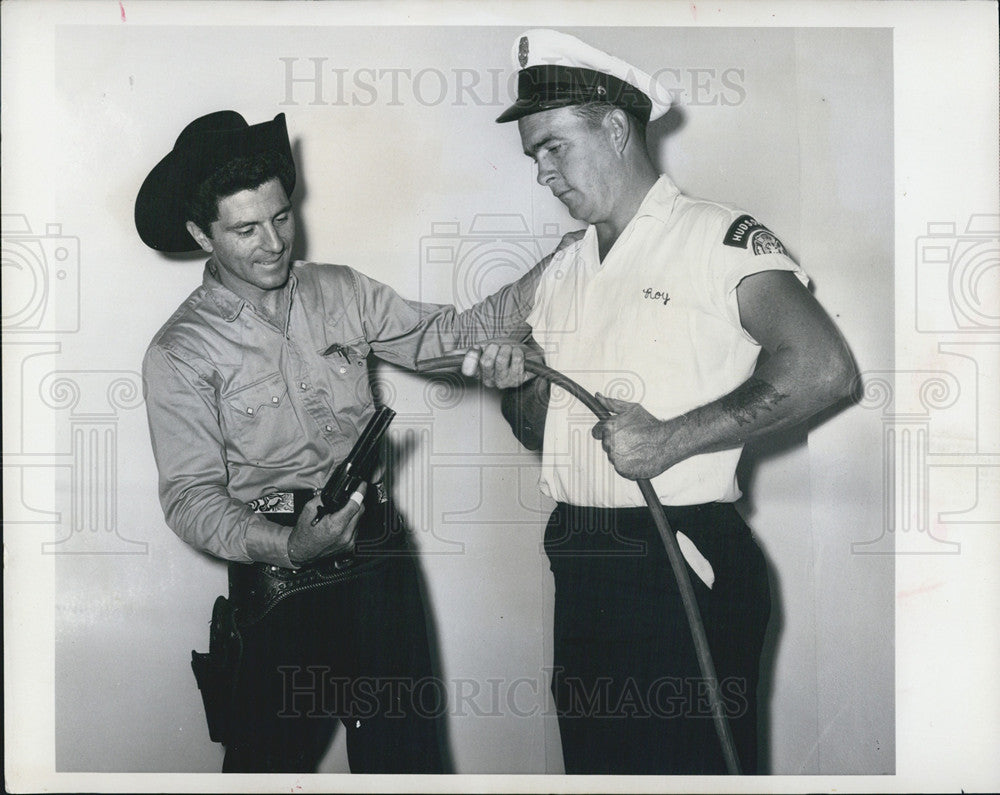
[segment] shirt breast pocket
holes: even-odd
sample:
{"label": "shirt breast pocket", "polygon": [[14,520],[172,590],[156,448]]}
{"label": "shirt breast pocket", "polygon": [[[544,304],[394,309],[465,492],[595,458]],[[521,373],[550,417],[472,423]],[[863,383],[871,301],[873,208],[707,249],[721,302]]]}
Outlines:
{"label": "shirt breast pocket", "polygon": [[319,353],[332,365],[348,365],[363,366],[365,360],[371,352],[371,348],[367,341],[364,337],[360,336],[347,341],[332,343]]}
{"label": "shirt breast pocket", "polygon": [[319,353],[328,368],[333,403],[338,411],[347,405],[369,405],[372,401],[367,360],[372,348],[362,336],[348,341],[335,343]]}
{"label": "shirt breast pocket", "polygon": [[271,467],[280,465],[295,454],[296,448],[302,441],[294,409],[291,404],[286,385],[280,373],[275,373],[248,385],[239,387],[224,396],[225,412],[224,420],[227,430],[226,444],[231,458],[238,462]]}

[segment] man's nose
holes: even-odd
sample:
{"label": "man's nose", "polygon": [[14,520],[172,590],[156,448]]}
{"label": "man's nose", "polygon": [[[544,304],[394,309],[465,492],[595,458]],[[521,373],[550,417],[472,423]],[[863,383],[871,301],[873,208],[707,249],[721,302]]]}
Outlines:
{"label": "man's nose", "polygon": [[283,249],[284,244],[274,225],[269,223],[264,225],[263,230],[262,244],[265,249],[277,253]]}
{"label": "man's nose", "polygon": [[547,160],[539,160],[537,163],[537,172],[536,179],[539,184],[548,188],[550,182],[556,177],[556,171]]}

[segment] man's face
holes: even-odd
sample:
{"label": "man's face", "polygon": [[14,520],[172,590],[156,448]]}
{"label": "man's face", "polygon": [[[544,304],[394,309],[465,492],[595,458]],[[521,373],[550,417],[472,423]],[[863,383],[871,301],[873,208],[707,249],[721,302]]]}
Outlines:
{"label": "man's face", "polygon": [[207,235],[190,221],[188,228],[204,251],[212,254],[220,269],[220,280],[233,291],[252,299],[257,298],[269,291],[282,288],[287,281],[295,228],[290,202],[279,180],[275,178],[254,189],[241,191],[218,200],[218,219],[211,223]]}
{"label": "man's face", "polygon": [[611,212],[614,196],[611,177],[617,166],[606,128],[591,123],[577,115],[572,108],[558,108],[522,117],[518,123],[524,152],[535,161],[537,168],[537,181],[548,188],[568,209],[572,218],[593,224],[606,220]]}

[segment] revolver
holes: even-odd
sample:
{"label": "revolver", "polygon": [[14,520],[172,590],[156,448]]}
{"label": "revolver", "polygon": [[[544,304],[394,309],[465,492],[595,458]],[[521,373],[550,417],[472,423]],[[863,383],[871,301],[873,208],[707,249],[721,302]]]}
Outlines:
{"label": "revolver", "polygon": [[394,411],[386,406],[377,410],[364,429],[348,455],[333,471],[320,493],[321,501],[312,524],[314,525],[324,516],[342,508],[362,483],[370,479],[379,460],[381,440],[395,415]]}

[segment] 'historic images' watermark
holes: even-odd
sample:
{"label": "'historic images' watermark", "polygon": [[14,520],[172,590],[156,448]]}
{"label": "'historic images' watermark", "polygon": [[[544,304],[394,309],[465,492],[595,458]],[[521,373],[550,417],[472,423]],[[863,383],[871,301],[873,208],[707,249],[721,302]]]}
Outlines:
{"label": "'historic images' watermark", "polygon": [[[565,718],[712,718],[708,681],[702,677],[661,676],[649,679],[597,677],[590,681],[565,674],[561,668],[543,668],[542,675],[505,678],[375,676],[346,677],[335,674],[329,666],[279,666],[283,690],[282,718],[337,718],[357,720],[402,718],[413,713],[423,717],[530,718],[550,713],[550,686],[564,693],[567,703]],[[719,682],[724,708],[730,718],[740,717],[748,710],[747,681],[739,677],[726,677]]]}
{"label": "'historic images' watermark", "polygon": [[[517,98],[517,72],[499,68],[475,69],[345,67],[326,56],[300,57],[279,57],[283,90],[279,105],[283,107],[305,106],[362,107],[377,105],[392,107],[414,104],[429,107],[444,105],[505,107]],[[654,90],[663,93],[656,99],[694,106],[737,106],[746,102],[745,69],[739,67],[699,68],[666,66],[653,71]]]}

